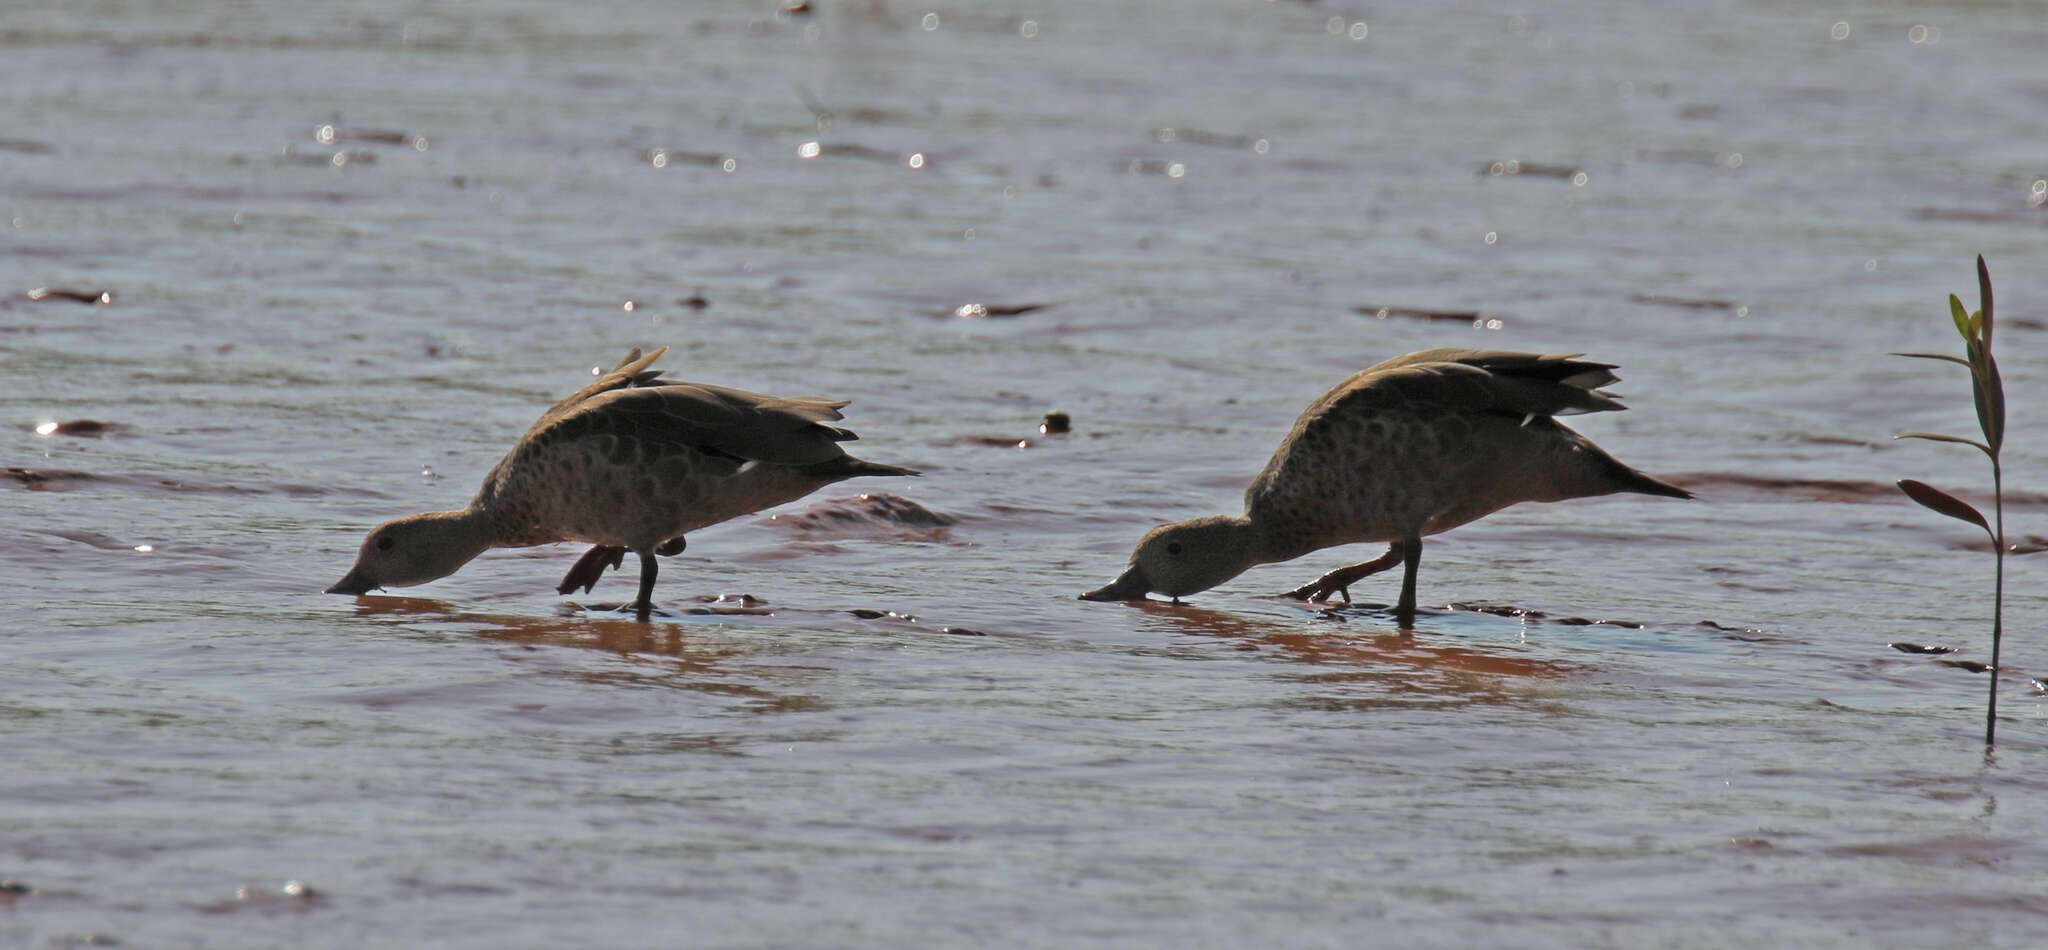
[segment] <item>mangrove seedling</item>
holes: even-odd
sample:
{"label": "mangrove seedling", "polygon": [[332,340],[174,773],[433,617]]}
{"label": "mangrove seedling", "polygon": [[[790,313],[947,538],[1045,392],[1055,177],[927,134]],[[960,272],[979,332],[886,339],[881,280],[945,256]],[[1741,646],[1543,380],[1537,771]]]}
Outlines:
{"label": "mangrove seedling", "polygon": [[1993,323],[1993,293],[1984,258],[1980,254],[1976,260],[1981,310],[1967,313],[1960,299],[1951,293],[1949,300],[1952,319],[1965,344],[1965,358],[1935,353],[1899,353],[1894,355],[1952,362],[1966,367],[1971,373],[1974,404],[1983,440],[1925,432],[1900,433],[1894,438],[1914,438],[1973,446],[1987,455],[1991,466],[1994,507],[1993,519],[1988,520],[1973,506],[1944,491],[1917,480],[1901,479],[1897,485],[1914,501],[1938,513],[1976,525],[1989,535],[1996,561],[1992,645],[1985,730],[1985,745],[1992,746],[1995,740],[1997,682],[2002,632],[2003,562],[2007,548],[2003,532],[2000,454],[2005,424],[2005,399],[1997,364],[1992,353]]}

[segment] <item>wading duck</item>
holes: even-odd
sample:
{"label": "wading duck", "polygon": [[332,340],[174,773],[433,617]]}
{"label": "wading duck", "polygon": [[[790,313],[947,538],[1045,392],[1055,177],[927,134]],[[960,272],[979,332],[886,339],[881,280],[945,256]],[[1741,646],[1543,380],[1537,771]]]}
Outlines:
{"label": "wading duck", "polygon": [[1175,598],[1210,589],[1259,564],[1287,561],[1325,547],[1362,542],[1390,542],[1385,555],[1328,573],[1286,596],[1322,602],[1337,594],[1348,604],[1350,584],[1400,562],[1405,570],[1395,617],[1402,628],[1412,628],[1421,540],[1519,502],[1559,500],[1624,492],[1690,499],[1691,493],[1632,469],[1552,417],[1559,415],[1625,409],[1615,396],[1596,388],[1617,381],[1613,365],[1577,360],[1577,356],[1439,347],[1391,359],[1353,375],[1308,406],[1245,494],[1245,515],[1207,517],[1156,527],[1140,539],[1128,569],[1112,583],[1080,596],[1095,601],[1138,600],[1153,592]]}
{"label": "wading duck", "polygon": [[688,532],[803,497],[824,486],[859,475],[918,475],[914,470],[864,461],[847,454],[838,444],[858,437],[832,424],[847,403],[818,397],[778,397],[667,379],[648,367],[666,351],[665,346],[643,357],[636,348],[617,367],[549,409],[487,476],[477,496],[462,510],[416,514],[386,522],[368,533],[353,568],[326,592],[352,595],[387,586],[411,586],[447,576],[487,549],[583,540],[596,545],[576,562],[556,590],[591,589],[607,568],[618,567],[629,550],[640,555],[640,583],[633,609],[645,621],[658,571],[655,556],[682,553]]}

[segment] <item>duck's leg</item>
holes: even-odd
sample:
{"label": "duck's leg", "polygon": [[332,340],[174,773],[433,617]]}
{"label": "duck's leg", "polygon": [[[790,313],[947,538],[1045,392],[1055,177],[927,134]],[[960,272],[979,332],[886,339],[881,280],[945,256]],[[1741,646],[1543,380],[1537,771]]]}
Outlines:
{"label": "duck's leg", "polygon": [[620,567],[626,548],[596,545],[579,558],[557,587],[558,594],[567,594],[580,587],[585,593],[589,593],[608,568]]}
{"label": "duck's leg", "polygon": [[1395,547],[1403,550],[1404,574],[1400,596],[1396,608],[1397,625],[1403,630],[1413,629],[1416,601],[1415,589],[1422,543],[1420,537],[1416,535],[1399,543]]}
{"label": "duck's leg", "polygon": [[639,552],[641,563],[641,576],[637,599],[632,605],[639,621],[646,622],[652,609],[651,595],[658,572],[658,567],[655,554],[651,551],[644,550]]}
{"label": "duck's leg", "polygon": [[1392,542],[1385,553],[1378,558],[1352,566],[1331,571],[1311,583],[1288,592],[1284,595],[1291,598],[1326,603],[1333,593],[1340,595],[1346,605],[1350,602],[1348,586],[1363,578],[1391,567],[1402,560],[1403,554],[1403,542]]}

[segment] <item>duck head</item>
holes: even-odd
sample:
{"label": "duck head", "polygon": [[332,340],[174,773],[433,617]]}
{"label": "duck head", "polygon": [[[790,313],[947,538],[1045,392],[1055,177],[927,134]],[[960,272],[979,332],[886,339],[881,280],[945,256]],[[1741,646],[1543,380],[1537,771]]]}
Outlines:
{"label": "duck head", "polygon": [[1214,516],[1160,526],[1146,533],[1137,544],[1128,569],[1114,581],[1098,589],[1081,594],[1080,599],[1094,601],[1144,600],[1148,593],[1159,593],[1175,598],[1213,588],[1237,575],[1256,563],[1254,530],[1245,518]]}

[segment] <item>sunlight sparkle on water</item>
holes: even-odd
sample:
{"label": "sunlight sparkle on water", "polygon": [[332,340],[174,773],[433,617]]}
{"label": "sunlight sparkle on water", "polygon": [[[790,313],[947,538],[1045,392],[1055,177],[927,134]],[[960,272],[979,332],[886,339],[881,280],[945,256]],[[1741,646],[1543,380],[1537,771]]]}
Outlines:
{"label": "sunlight sparkle on water", "polygon": [[1036,38],[1040,32],[1039,24],[1034,20],[1027,20],[1022,21],[1019,27],[1019,33],[1021,37],[1028,40]]}
{"label": "sunlight sparkle on water", "polygon": [[53,434],[59,429],[60,423],[53,421],[47,421],[37,425],[34,431],[40,436],[48,436]]}
{"label": "sunlight sparkle on water", "polygon": [[798,149],[798,154],[800,158],[809,159],[817,157],[821,154],[821,144],[816,141],[809,141],[800,145]]}
{"label": "sunlight sparkle on water", "polygon": [[928,12],[922,17],[920,25],[926,31],[934,31],[938,29],[940,25],[940,16],[935,12]]}
{"label": "sunlight sparkle on water", "polygon": [[906,164],[912,169],[920,169],[924,167],[925,163],[925,156],[920,152],[910,154]]}
{"label": "sunlight sparkle on water", "polygon": [[153,545],[145,544],[141,544],[133,547],[133,550],[139,553],[151,553],[155,550]]}
{"label": "sunlight sparkle on water", "polygon": [[1849,23],[1845,21],[1837,21],[1831,28],[1830,34],[1832,39],[1839,42],[1845,40],[1849,37],[1851,30]]}
{"label": "sunlight sparkle on water", "polygon": [[1484,236],[1483,240],[1486,245],[1490,246],[1496,244],[1499,237],[1497,232],[1493,231],[1488,231]]}

